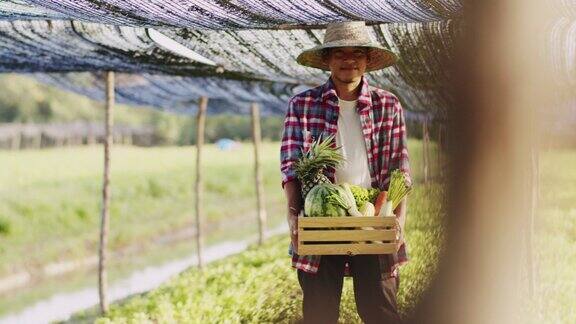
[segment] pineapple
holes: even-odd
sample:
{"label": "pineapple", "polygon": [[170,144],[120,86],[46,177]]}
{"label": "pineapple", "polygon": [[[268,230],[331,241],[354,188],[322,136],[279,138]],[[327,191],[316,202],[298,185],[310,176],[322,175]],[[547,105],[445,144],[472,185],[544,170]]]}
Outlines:
{"label": "pineapple", "polygon": [[302,198],[305,198],[309,191],[318,184],[331,182],[323,173],[324,169],[328,167],[338,167],[344,159],[342,155],[339,151],[339,147],[334,148],[330,146],[334,139],[334,135],[332,135],[323,140],[320,138],[314,141],[311,145],[308,151],[303,153],[299,160],[295,164],[295,169],[297,176],[301,183]]}

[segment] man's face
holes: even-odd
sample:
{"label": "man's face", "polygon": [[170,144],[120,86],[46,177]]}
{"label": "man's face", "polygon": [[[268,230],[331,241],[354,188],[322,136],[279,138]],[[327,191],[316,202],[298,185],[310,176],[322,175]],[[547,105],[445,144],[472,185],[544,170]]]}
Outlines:
{"label": "man's face", "polygon": [[330,49],[324,59],[330,68],[332,77],[343,83],[353,83],[358,81],[365,72],[368,61],[368,52],[366,48],[358,47],[344,47],[340,48],[336,48]]}

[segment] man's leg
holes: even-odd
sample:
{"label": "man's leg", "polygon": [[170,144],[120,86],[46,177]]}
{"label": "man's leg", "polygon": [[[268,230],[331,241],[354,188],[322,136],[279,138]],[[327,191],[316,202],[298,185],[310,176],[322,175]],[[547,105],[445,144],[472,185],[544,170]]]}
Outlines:
{"label": "man's leg", "polygon": [[340,301],[342,292],[344,273],[345,256],[322,256],[320,266],[318,272],[314,274],[307,273],[298,269],[298,279],[303,292],[303,323],[338,323]]}
{"label": "man's leg", "polygon": [[351,258],[351,271],[353,278],[355,299],[358,312],[361,318],[366,324],[379,323],[400,323],[401,321],[397,308],[396,296],[397,290],[397,282],[396,278],[383,278],[379,261],[377,255],[359,255]]}

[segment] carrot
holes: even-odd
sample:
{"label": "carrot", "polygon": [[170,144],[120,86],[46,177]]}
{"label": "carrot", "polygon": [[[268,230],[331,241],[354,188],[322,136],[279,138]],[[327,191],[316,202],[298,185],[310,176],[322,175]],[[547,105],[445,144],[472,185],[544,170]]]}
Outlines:
{"label": "carrot", "polygon": [[387,197],[387,191],[381,191],[378,195],[376,199],[375,206],[375,215],[379,215],[380,210],[384,205],[386,203]]}

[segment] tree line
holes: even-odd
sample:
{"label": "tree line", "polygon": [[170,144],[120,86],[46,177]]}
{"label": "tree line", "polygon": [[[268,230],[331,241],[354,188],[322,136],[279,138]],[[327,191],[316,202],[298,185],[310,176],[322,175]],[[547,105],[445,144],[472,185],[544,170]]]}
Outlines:
{"label": "tree line", "polygon": [[[12,74],[0,75],[0,124],[24,124],[49,125],[70,123],[79,121],[88,122],[103,122],[104,116],[103,103],[89,99],[85,97],[42,84],[28,76]],[[152,127],[152,138],[145,141],[133,141],[152,145],[191,145],[195,143],[196,129],[194,116],[182,115],[176,115],[146,107],[132,107],[124,105],[118,105],[114,115],[115,124],[123,127],[140,128],[148,130]],[[246,141],[251,140],[251,116],[245,115],[224,114],[220,115],[208,116],[206,123],[206,130],[205,141],[214,142],[221,138],[229,138],[240,141]],[[280,140],[282,125],[282,116],[266,116],[261,118],[262,136],[264,140],[275,141]]]}

